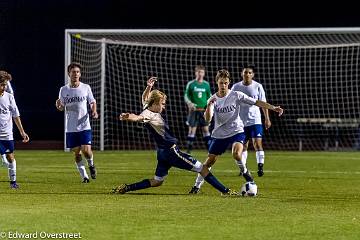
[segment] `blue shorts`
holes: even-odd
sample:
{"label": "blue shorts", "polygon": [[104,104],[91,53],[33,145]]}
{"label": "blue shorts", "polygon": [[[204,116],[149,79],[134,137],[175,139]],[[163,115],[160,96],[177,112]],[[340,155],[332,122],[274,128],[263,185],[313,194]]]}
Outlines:
{"label": "blue shorts", "polygon": [[11,153],[15,152],[14,151],[14,140],[0,140],[0,153],[1,155]]}
{"label": "blue shorts", "polygon": [[92,131],[90,130],[83,130],[85,131],[77,132],[70,132],[66,133],[66,147],[69,148],[79,147],[83,145],[91,145],[92,143]]}
{"label": "blue shorts", "polygon": [[244,130],[246,138],[246,143],[249,139],[256,138],[262,138],[263,136],[263,128],[261,124],[255,124],[250,126],[244,127]]}
{"label": "blue shorts", "polygon": [[186,153],[181,152],[176,145],[175,147],[164,149],[160,149],[160,147],[157,151],[157,159],[158,161],[155,173],[155,179],[159,181],[163,181],[164,179],[168,174],[169,168],[174,167],[187,170],[196,172],[200,172],[202,169],[202,163],[197,160],[190,155]]}
{"label": "blue shorts", "polygon": [[238,142],[244,144],[245,139],[245,135],[244,132],[242,132],[228,138],[220,139],[212,138],[211,143],[209,149],[209,154],[220,155],[224,153],[230,145],[231,145],[236,142]]}

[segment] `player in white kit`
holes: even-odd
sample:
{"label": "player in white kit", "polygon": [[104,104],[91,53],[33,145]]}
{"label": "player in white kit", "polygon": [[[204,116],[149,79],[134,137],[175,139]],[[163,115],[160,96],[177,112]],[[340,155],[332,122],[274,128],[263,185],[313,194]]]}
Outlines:
{"label": "player in white kit", "polygon": [[[218,156],[224,153],[229,146],[232,145],[232,155],[238,165],[242,170],[244,178],[247,182],[254,181],[250,173],[242,163],[241,158],[245,136],[243,128],[244,126],[239,114],[242,106],[242,104],[254,105],[272,110],[279,113],[280,116],[283,112],[283,109],[278,106],[274,106],[262,101],[254,99],[239,91],[232,91],[229,89],[230,79],[230,73],[225,69],[218,71],[215,79],[219,90],[209,100],[204,115],[206,121],[210,122],[214,116],[215,124],[212,133],[212,141],[209,149],[208,156],[204,164],[209,168],[216,162]],[[189,193],[194,194],[198,193],[204,181],[202,176],[198,175],[194,185]]]}
{"label": "player in white kit", "polygon": [[[244,123],[244,130],[246,138],[242,155],[242,161],[245,166],[246,164],[248,153],[247,151],[248,147],[249,141],[251,138],[253,145],[254,149],[256,152],[256,157],[258,168],[257,172],[259,177],[264,176],[263,168],[265,156],[262,143],[263,133],[262,121],[261,117],[260,108],[257,106],[252,106],[244,104],[241,108],[240,115],[241,118]],[[255,66],[247,64],[243,67],[242,74],[243,80],[233,85],[232,90],[235,91],[240,91],[255,99],[260,100],[266,102],[265,92],[262,85],[253,79],[254,77],[254,70]],[[268,109],[262,108],[264,115],[264,122],[266,131],[271,127],[271,123],[269,115]],[[243,173],[240,168],[240,175],[244,174]]]}
{"label": "player in white kit", "polygon": [[13,119],[25,143],[29,141],[29,137],[25,132],[22,125],[19,112],[13,95],[5,91],[7,87],[8,82],[11,78],[11,75],[5,71],[0,71],[0,151],[1,155],[5,155],[7,159],[8,163],[8,171],[10,183],[10,188],[15,189],[20,188],[16,181],[16,161],[14,155],[14,149],[13,126]]}
{"label": "player in white kit", "polygon": [[66,85],[60,88],[59,97],[56,101],[56,106],[58,110],[63,111],[65,110],[66,120],[65,124],[66,140],[66,147],[71,149],[74,152],[76,165],[83,182],[84,183],[89,183],[89,178],[81,155],[82,153],[87,161],[90,173],[92,179],[96,179],[97,172],[93,160],[93,153],[91,148],[92,140],[92,133],[89,119],[90,117],[87,108],[87,104],[89,104],[91,109],[91,116],[96,119],[98,118],[96,103],[90,85],[80,82],[81,72],[81,65],[78,63],[72,63],[68,66],[69,84]]}
{"label": "player in white kit", "polygon": [[[13,95],[14,95],[14,91],[10,82],[12,79],[11,73],[10,75],[8,72],[8,75],[7,80],[8,78],[7,85],[5,91]],[[9,162],[7,160],[6,154],[3,154],[2,157],[2,166],[6,167],[7,168],[8,168]]]}

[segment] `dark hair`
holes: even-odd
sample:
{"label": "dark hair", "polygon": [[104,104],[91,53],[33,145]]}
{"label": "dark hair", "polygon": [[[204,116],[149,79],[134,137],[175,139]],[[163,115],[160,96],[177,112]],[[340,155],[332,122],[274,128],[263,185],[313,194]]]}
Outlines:
{"label": "dark hair", "polygon": [[72,70],[71,69],[75,68],[76,67],[80,69],[81,72],[82,66],[80,63],[76,62],[72,62],[72,63],[68,65],[67,69],[68,73]]}
{"label": "dark hair", "polygon": [[228,78],[230,81],[230,75],[229,71],[225,69],[222,69],[218,71],[215,79],[216,83],[220,78]]}
{"label": "dark hair", "polygon": [[244,63],[246,64],[243,64],[243,69],[248,68],[253,69],[251,70],[255,71],[255,64],[248,63]]}
{"label": "dark hair", "polygon": [[1,83],[5,81],[9,81],[13,79],[12,78],[11,74],[7,73],[9,72],[3,71],[1,69],[0,74],[0,83]]}

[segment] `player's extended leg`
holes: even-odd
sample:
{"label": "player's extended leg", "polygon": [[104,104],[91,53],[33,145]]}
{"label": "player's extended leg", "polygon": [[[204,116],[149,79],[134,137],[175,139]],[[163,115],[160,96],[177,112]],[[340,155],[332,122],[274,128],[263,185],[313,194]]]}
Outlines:
{"label": "player's extended leg", "polygon": [[115,193],[123,194],[130,191],[134,191],[144,189],[151,187],[156,187],[161,186],[164,181],[164,179],[156,179],[156,177],[153,179],[145,179],[139,182],[134,183],[130,184],[123,184],[115,188],[110,192]]}
{"label": "player's extended leg", "polygon": [[93,153],[91,147],[91,145],[82,145],[81,148],[81,152],[82,152],[84,156],[87,161],[90,173],[92,179],[96,179],[97,173],[96,167],[95,167],[93,159]]}
{"label": "player's extended leg", "polygon": [[[173,147],[169,152],[169,154],[167,155],[170,166],[175,167],[186,170],[196,172],[207,182],[224,195],[236,195],[237,193],[227,188],[217,180],[217,178],[210,173],[208,168],[209,166],[208,165],[204,165],[189,154],[181,152],[177,147]],[[213,163],[209,160],[207,164],[212,165]]]}
{"label": "player's extended leg", "polygon": [[233,157],[235,160],[241,171],[242,173],[243,171],[243,176],[247,182],[252,181],[253,181],[253,179],[251,175],[249,170],[247,169],[246,165],[244,165],[241,158],[243,149],[243,144],[240,142],[234,142],[232,146],[232,153]]}
{"label": "player's extended leg", "polygon": [[[204,177],[199,173],[195,181],[194,185],[189,192],[189,194],[195,194],[199,193],[200,189],[204,182]],[[208,171],[210,171],[212,166],[216,162],[218,155],[212,154],[208,154],[208,156],[206,160],[203,165],[206,169],[207,167]]]}
{"label": "player's extended leg", "polygon": [[10,182],[10,188],[15,189],[19,188],[19,186],[16,181],[16,161],[13,153],[8,153],[7,152],[6,157],[9,163],[8,168],[8,174]]}
{"label": "player's extended leg", "polygon": [[71,149],[74,153],[75,162],[83,183],[88,183],[89,181],[89,177],[86,171],[84,161],[82,159],[81,152],[81,148],[79,147],[75,147]]}
{"label": "player's extended leg", "polygon": [[239,193],[226,187],[221,183],[219,181],[209,170],[209,168],[204,165],[203,165],[201,170],[199,173],[203,178],[203,179],[219,191],[220,191],[223,196],[230,196],[239,195]]}
{"label": "player's extended leg", "polygon": [[265,156],[262,143],[262,138],[253,138],[253,145],[256,152],[256,157],[258,168],[258,172],[257,172],[259,177],[263,176],[264,175],[263,168],[265,157]]}
{"label": "player's extended leg", "polygon": [[[192,150],[193,144],[195,140],[195,138],[197,127],[195,126],[189,126],[189,128],[187,138],[187,153],[189,153],[190,154]],[[191,122],[188,123],[191,124]]]}
{"label": "player's extended leg", "polygon": [[145,179],[139,182],[138,182],[131,184],[123,184],[117,187],[113,188],[111,192],[114,193],[118,193],[123,194],[130,191],[134,191],[151,187],[157,187],[161,185],[164,181],[166,177],[168,174],[169,169],[171,168],[171,164],[168,160],[172,157],[168,155],[170,155],[172,150],[168,149],[158,149],[157,154],[157,159],[158,161],[157,166],[155,171],[155,175],[153,179]]}

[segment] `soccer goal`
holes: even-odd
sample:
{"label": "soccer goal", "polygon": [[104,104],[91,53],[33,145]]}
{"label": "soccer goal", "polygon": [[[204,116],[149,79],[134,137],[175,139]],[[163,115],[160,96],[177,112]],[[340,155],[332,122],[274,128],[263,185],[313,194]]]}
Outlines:
{"label": "soccer goal", "polygon": [[[188,110],[183,97],[187,81],[194,79],[194,67],[202,63],[206,68],[206,77],[215,93],[216,87],[214,80],[217,70],[225,68],[230,71],[233,83],[241,80],[241,68],[244,63],[256,64],[255,79],[263,85],[269,102],[284,107],[286,113],[280,118],[271,112],[272,128],[265,132],[264,145],[266,149],[283,150],[350,150],[359,148],[360,98],[360,28],[295,28],[290,29],[186,29],[118,30],[66,29],[65,34],[65,83],[67,80],[66,66],[72,61],[80,62],[84,67],[82,74],[82,81],[90,84],[97,100],[100,116],[100,120],[92,120],[94,139],[94,147],[101,150],[150,149],[153,144],[147,132],[138,124],[119,122],[118,115],[123,112],[141,113],[141,95],[150,76],[158,76],[156,87],[168,95],[166,114],[173,131],[178,138],[180,147],[185,147],[187,132],[186,118]],[[199,128],[195,148],[205,148],[201,139],[201,132]]]}

